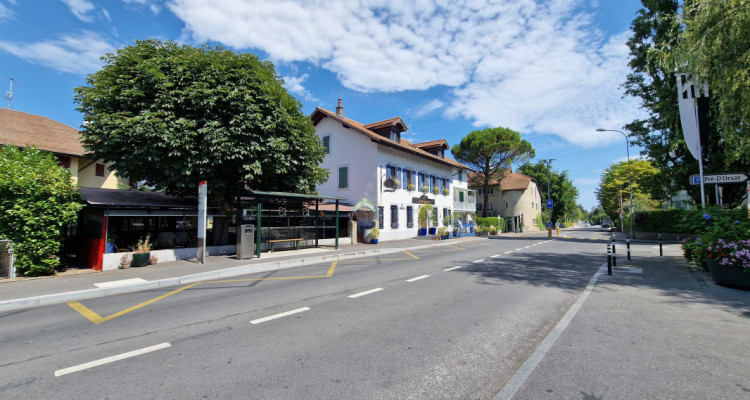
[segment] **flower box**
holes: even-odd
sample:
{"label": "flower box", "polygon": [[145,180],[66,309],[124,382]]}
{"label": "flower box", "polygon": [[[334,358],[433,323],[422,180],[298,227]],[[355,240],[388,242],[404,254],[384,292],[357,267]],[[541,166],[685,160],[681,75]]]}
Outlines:
{"label": "flower box", "polygon": [[713,280],[718,284],[737,287],[750,288],[750,272],[740,265],[733,264],[725,265],[714,259],[708,258],[707,263]]}

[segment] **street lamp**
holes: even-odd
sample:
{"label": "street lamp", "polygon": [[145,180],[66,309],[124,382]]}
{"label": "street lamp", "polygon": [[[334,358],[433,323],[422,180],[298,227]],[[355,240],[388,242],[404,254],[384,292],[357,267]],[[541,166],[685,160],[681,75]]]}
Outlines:
{"label": "street lamp", "polygon": [[[547,198],[548,202],[551,198],[550,187],[550,163],[556,159],[542,159],[541,162],[545,162],[547,164],[548,180],[548,194]],[[551,234],[551,229],[552,225],[551,220],[551,215],[552,209],[548,207],[547,206],[548,212],[549,222],[549,226],[548,230],[550,236]]]}
{"label": "street lamp", "polygon": [[602,132],[616,132],[620,133],[625,137],[626,143],[626,149],[628,168],[629,181],[630,203],[630,211],[631,225],[632,235],[635,240],[634,214],[633,211],[633,202],[632,179],[632,175],[629,156],[629,146],[628,135],[621,131],[617,130],[610,130],[599,128],[595,131]]}

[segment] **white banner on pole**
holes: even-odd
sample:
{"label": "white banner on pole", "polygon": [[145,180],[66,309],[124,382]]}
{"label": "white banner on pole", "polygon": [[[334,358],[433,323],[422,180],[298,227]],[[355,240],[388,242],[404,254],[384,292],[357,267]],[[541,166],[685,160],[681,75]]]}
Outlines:
{"label": "white banner on pole", "polygon": [[200,263],[205,263],[206,247],[206,230],[207,208],[207,182],[202,180],[199,184],[198,202],[199,200],[198,209],[198,218],[197,235],[198,241],[197,258]]}
{"label": "white banner on pole", "polygon": [[686,144],[690,152],[696,160],[701,160],[701,147],[697,97],[708,96],[708,85],[704,83],[703,85],[697,85],[689,75],[685,74],[677,74],[678,101],[680,116],[680,120]]}

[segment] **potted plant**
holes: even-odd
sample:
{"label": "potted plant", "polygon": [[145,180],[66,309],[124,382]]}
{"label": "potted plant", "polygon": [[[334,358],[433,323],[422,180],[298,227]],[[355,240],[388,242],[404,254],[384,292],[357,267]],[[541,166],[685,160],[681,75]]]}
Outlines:
{"label": "potted plant", "polygon": [[129,269],[130,267],[131,262],[130,255],[129,253],[126,253],[121,256],[121,269]]}
{"label": "potted plant", "polygon": [[394,189],[398,189],[400,186],[400,182],[399,180],[394,178],[395,179],[392,179],[394,183]]}
{"label": "potted plant", "polygon": [[496,230],[495,226],[491,225],[488,228],[489,235],[494,235],[496,234]]}
{"label": "potted plant", "polygon": [[148,265],[150,260],[150,251],[152,245],[150,241],[150,234],[148,234],[143,238],[139,239],[136,246],[133,250],[131,266],[136,267],[140,267]]}
{"label": "potted plant", "polygon": [[440,190],[436,187],[434,188],[433,189],[433,194],[437,195],[439,191]]}
{"label": "potted plant", "polygon": [[151,255],[149,259],[149,265],[156,265],[158,262],[158,257],[154,255]]}
{"label": "potted plant", "polygon": [[429,192],[429,187],[425,185],[423,185],[422,188],[422,192],[427,193]]}
{"label": "potted plant", "polygon": [[449,196],[449,189],[445,188],[443,190],[443,194],[447,196],[448,194]]}
{"label": "potted plant", "polygon": [[420,227],[418,231],[418,236],[425,236],[427,233],[427,227],[428,213],[433,210],[432,206],[428,204],[421,207],[418,216],[418,223]]}
{"label": "potted plant", "polygon": [[371,243],[374,244],[378,244],[379,236],[379,228],[375,227],[370,230],[370,235]]}
{"label": "potted plant", "polygon": [[716,241],[710,242],[707,247],[707,264],[713,280],[717,283],[725,285],[744,287],[750,287],[750,240],[733,240],[717,239]]}
{"label": "potted plant", "polygon": [[477,236],[483,236],[484,231],[482,226],[477,225],[474,230]]}
{"label": "potted plant", "polygon": [[447,228],[445,227],[440,227],[438,230],[438,236],[443,240],[447,239]]}
{"label": "potted plant", "polygon": [[415,189],[415,185],[413,184],[409,184],[408,183],[407,188],[409,191],[413,191]]}

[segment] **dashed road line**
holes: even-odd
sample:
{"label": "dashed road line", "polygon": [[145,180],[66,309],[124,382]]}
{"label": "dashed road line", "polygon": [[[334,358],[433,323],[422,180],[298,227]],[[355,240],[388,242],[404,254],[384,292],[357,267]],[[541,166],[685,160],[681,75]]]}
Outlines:
{"label": "dashed road line", "polygon": [[481,259],[473,261],[473,263],[480,263],[485,261],[485,259]]}
{"label": "dashed road line", "polygon": [[455,266],[453,267],[447,268],[442,271],[451,271],[462,268],[464,266]]}
{"label": "dashed road line", "polygon": [[412,282],[423,279],[427,278],[431,275],[423,275],[409,279],[406,280],[406,282]]}
{"label": "dashed road line", "polygon": [[492,255],[491,258],[497,258],[502,256],[499,254],[495,254],[497,255]]}
{"label": "dashed road line", "polygon": [[513,252],[512,249],[511,251],[507,251],[502,254],[509,254]]}
{"label": "dashed road line", "polygon": [[93,285],[99,288],[109,288],[125,286],[135,284],[146,282],[146,280],[139,278],[134,278],[128,279],[121,280],[96,283]]}
{"label": "dashed road line", "polygon": [[383,288],[376,288],[374,289],[373,289],[354,294],[347,296],[347,297],[352,299],[356,298],[370,294],[378,292],[384,290]]}
{"label": "dashed road line", "polygon": [[303,307],[297,309],[277,314],[257,319],[250,321],[251,324],[258,324],[272,320],[280,318],[299,313],[310,310],[310,307]]}
{"label": "dashed road line", "polygon": [[166,342],[160,344],[129,352],[128,352],[113,356],[104,358],[86,363],[62,369],[55,371],[54,376],[57,377],[103,365],[117,361],[133,357],[151,352],[170,347],[170,343]]}

